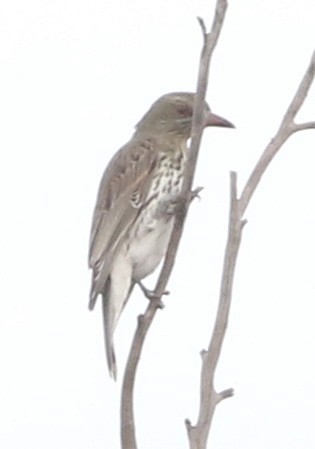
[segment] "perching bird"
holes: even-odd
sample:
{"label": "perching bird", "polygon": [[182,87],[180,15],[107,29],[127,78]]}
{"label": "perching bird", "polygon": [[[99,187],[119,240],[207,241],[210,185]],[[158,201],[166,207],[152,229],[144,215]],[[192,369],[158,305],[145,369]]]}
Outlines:
{"label": "perching bird", "polygon": [[[170,237],[174,220],[174,205],[180,194],[184,172],[187,148],[187,142],[190,137],[195,94],[181,92],[166,94],[157,100],[136,126],[136,130],[130,141],[117,152],[108,164],[101,181],[93,218],[90,239],[89,266],[93,271],[89,307],[93,309],[98,295],[102,295],[102,304],[107,362],[110,374],[116,379],[116,362],[113,341],[113,336],[119,317],[131,294],[134,286],[155,270],[165,255]],[[204,110],[206,126],[234,127],[230,122],[212,113],[205,102]]]}

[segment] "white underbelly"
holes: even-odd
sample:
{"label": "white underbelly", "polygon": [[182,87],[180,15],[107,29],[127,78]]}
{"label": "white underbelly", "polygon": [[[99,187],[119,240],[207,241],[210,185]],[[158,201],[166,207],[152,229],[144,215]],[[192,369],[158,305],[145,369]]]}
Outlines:
{"label": "white underbelly", "polygon": [[172,211],[172,206],[174,207],[181,191],[185,158],[185,150],[181,149],[180,155],[183,159],[182,165],[179,169],[173,160],[167,159],[161,164],[160,171],[167,174],[158,172],[152,182],[151,187],[146,199],[147,205],[139,216],[135,224],[135,230],[129,241],[129,247],[127,251],[132,263],[133,270],[132,276],[135,281],[139,281],[153,272],[162,260],[166,253],[174,221],[174,211]]}
{"label": "white underbelly", "polygon": [[131,243],[128,252],[132,262],[133,270],[132,276],[135,281],[139,281],[153,272],[157,267],[166,253],[172,229],[174,219],[170,218],[166,223],[163,219],[158,221],[155,226],[146,232],[145,232]]}

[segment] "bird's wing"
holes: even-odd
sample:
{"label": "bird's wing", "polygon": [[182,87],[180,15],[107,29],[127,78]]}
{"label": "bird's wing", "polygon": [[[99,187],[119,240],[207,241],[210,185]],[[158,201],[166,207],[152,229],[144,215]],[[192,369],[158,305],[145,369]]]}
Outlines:
{"label": "bird's wing", "polygon": [[148,191],[150,175],[154,168],[156,163],[157,149],[158,144],[151,139],[142,141],[137,139],[130,142],[120,149],[113,158],[106,169],[102,178],[93,217],[90,239],[89,264],[91,268],[95,267],[101,259],[106,260],[111,255],[113,248],[124,233],[133,221],[137,214],[142,201],[144,201]]}

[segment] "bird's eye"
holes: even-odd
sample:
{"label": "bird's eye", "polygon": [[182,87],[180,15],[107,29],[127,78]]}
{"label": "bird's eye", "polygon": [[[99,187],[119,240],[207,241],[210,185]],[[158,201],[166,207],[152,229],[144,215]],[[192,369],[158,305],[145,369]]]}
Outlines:
{"label": "bird's eye", "polygon": [[193,110],[191,106],[186,105],[182,105],[177,108],[177,111],[180,117],[185,118],[192,117],[193,113]]}

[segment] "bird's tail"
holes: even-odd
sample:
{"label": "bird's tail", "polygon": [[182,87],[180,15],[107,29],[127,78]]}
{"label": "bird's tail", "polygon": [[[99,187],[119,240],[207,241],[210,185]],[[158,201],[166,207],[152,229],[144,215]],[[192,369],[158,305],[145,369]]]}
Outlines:
{"label": "bird's tail", "polygon": [[117,303],[115,303],[114,298],[116,292],[111,289],[111,281],[110,276],[106,283],[105,289],[102,295],[102,307],[104,330],[105,344],[106,356],[109,372],[111,377],[115,380],[117,379],[117,369],[115,352],[113,340],[113,337],[116,326],[123,309],[129,298],[133,290],[135,283],[131,282],[128,289],[123,298],[123,302],[121,302],[117,308]]}
{"label": "bird's tail", "polygon": [[[107,293],[106,290],[102,296],[102,310],[104,330],[104,334],[106,355],[107,363],[109,372],[111,377],[116,381],[117,377],[117,370],[116,359],[113,340],[113,336],[115,325],[115,318],[113,315],[113,310],[110,303],[108,295],[110,288],[107,287]],[[110,284],[110,280],[109,278],[106,285]]]}
{"label": "bird's tail", "polygon": [[113,342],[113,336],[115,324],[117,320],[115,312],[113,309],[113,306],[110,301],[110,277],[107,278],[103,292],[99,290],[101,290],[99,285],[100,271],[97,266],[93,271],[92,278],[92,282],[90,291],[89,304],[89,310],[93,310],[98,296],[100,294],[102,294],[102,307],[103,321],[106,355],[109,372],[111,376],[116,380],[117,375],[116,360]]}

